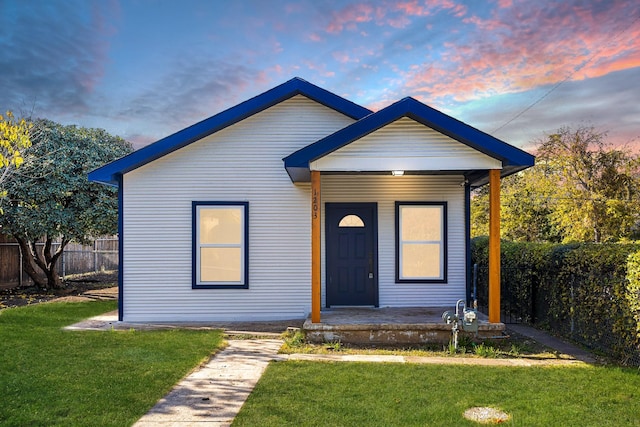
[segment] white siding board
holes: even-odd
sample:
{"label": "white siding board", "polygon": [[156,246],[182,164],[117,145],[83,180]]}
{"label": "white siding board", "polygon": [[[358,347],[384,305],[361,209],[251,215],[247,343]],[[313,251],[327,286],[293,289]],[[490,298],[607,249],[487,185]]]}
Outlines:
{"label": "white siding board", "polygon": [[[124,175],[123,281],[124,303],[123,315],[125,321],[190,321],[280,319],[306,316],[310,309],[310,189],[308,184],[293,185],[284,169],[282,159],[293,152],[351,123],[353,120],[302,96],[296,96],[179,150]],[[249,289],[191,289],[192,248],[191,201],[249,201]]]}
{"label": "white siding board", "polygon": [[[324,175],[321,180],[323,205],[328,202],[376,202],[378,209],[378,269],[379,303],[380,307],[453,306],[457,300],[466,297],[466,261],[464,203],[464,188],[459,185],[463,180],[463,176],[404,176],[400,177],[367,175]],[[446,283],[395,283],[395,201],[447,201],[448,220],[448,274]],[[323,209],[322,254],[322,296],[323,306],[326,306],[325,254],[324,213]]]}
{"label": "white siding board", "polygon": [[311,163],[311,170],[328,171],[388,171],[392,170],[425,171],[484,169],[502,169],[501,161],[493,158],[417,122],[410,118],[404,117],[353,142]]}

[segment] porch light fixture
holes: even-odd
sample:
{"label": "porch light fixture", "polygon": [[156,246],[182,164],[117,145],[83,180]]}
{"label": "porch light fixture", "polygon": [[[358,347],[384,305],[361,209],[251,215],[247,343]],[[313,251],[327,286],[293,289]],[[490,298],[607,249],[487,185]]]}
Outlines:
{"label": "porch light fixture", "polygon": [[403,176],[404,174],[404,170],[394,170],[391,172],[393,176]]}

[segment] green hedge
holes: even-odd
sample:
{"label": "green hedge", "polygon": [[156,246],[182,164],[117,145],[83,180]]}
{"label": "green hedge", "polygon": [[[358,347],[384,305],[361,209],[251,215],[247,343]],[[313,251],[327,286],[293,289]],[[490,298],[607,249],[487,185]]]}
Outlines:
{"label": "green hedge", "polygon": [[[501,293],[502,307],[521,314],[524,320],[607,353],[626,364],[640,365],[640,244],[573,244],[567,245],[540,243],[519,243],[502,241],[501,246]],[[487,288],[488,238],[475,238],[472,245],[472,260],[479,265],[478,286],[479,304],[483,306],[482,290]]]}

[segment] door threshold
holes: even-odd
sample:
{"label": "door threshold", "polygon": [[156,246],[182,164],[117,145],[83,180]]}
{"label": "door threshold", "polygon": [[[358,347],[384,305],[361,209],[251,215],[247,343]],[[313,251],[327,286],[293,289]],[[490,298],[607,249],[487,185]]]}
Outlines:
{"label": "door threshold", "polygon": [[370,308],[379,308],[374,305],[334,305],[330,307],[325,307],[325,310],[342,309],[349,309]]}

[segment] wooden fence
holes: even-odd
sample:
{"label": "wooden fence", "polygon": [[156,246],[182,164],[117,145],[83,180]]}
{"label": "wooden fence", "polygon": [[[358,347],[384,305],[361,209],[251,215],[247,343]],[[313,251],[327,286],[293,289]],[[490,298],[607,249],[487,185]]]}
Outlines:
{"label": "wooden fence", "polygon": [[[91,245],[83,245],[73,242],[69,243],[65,249],[62,256],[57,265],[59,274],[64,278],[69,275],[114,270],[118,270],[118,238],[113,236],[96,238]],[[17,286],[29,286],[32,282],[22,268],[22,256],[19,245],[13,240],[5,236],[0,235],[0,286],[6,287]],[[54,243],[54,250],[60,243]]]}

